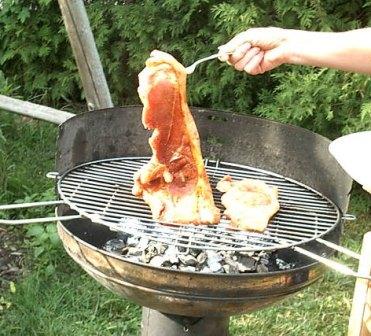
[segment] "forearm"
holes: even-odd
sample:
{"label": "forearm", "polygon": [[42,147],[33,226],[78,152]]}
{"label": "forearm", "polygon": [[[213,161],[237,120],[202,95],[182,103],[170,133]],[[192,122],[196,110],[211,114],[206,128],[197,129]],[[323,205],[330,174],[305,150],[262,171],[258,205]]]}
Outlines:
{"label": "forearm", "polygon": [[287,30],[287,40],[286,63],[308,65],[320,67],[327,67],[339,69],[347,71],[351,71],[371,74],[371,28],[366,28],[352,31],[338,33],[312,32],[293,30]]}

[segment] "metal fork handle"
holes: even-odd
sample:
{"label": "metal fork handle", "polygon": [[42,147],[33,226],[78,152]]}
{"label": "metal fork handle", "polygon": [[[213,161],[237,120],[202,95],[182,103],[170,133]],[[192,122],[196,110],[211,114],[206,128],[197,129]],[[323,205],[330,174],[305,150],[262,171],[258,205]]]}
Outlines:
{"label": "metal fork handle", "polygon": [[[0,219],[0,224],[9,225],[20,225],[38,223],[45,223],[50,222],[76,219],[81,218],[81,215],[71,215],[67,216],[59,216],[47,217],[27,219],[14,220],[4,219]],[[50,201],[37,202],[17,204],[5,205],[0,205],[0,211],[15,209],[19,209],[43,206],[48,206],[55,205],[64,204],[64,201],[60,200]]]}

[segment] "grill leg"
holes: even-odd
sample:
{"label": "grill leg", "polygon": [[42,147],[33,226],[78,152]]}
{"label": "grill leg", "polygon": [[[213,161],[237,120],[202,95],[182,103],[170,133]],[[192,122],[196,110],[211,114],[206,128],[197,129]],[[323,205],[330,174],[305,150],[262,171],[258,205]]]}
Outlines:
{"label": "grill leg", "polygon": [[219,317],[189,317],[166,314],[144,307],[143,306],[142,313],[141,332],[141,336],[228,336],[229,317],[225,316]]}

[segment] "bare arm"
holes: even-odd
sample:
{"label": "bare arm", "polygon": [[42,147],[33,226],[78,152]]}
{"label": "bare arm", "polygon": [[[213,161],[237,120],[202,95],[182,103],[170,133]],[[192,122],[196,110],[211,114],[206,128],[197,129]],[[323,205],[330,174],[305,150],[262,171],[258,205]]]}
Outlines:
{"label": "bare arm", "polygon": [[[285,63],[334,68],[349,71],[371,74],[371,28],[360,29],[346,32],[335,33],[321,32],[312,32],[296,30],[275,28],[253,28],[235,36],[231,41],[220,47],[221,59],[227,61],[239,71],[245,71],[252,75],[263,73]],[[224,53],[235,51],[229,56]]]}

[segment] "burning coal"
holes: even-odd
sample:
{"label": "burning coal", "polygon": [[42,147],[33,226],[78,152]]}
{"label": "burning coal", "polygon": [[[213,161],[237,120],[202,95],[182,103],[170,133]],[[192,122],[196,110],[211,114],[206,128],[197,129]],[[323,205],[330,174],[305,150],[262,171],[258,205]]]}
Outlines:
{"label": "burning coal", "polygon": [[103,247],[105,251],[116,253],[131,261],[142,263],[157,267],[163,267],[182,271],[208,273],[225,273],[229,274],[250,273],[261,273],[265,272],[290,269],[296,266],[292,263],[288,263],[283,260],[278,258],[275,252],[250,252],[228,251],[204,250],[171,245],[150,240],[144,237],[140,238],[119,232],[117,237],[106,242]]}

